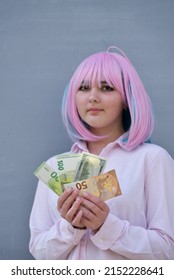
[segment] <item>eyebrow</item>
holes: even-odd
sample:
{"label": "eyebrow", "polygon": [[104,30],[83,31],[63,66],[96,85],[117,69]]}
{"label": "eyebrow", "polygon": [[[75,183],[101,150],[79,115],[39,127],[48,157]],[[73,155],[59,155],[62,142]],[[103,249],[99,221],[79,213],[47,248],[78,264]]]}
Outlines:
{"label": "eyebrow", "polygon": [[[81,84],[81,86],[85,85],[89,85],[91,83],[87,80],[83,80]],[[105,85],[109,85],[107,81],[103,80],[100,82],[102,86]],[[112,84],[112,86],[113,86],[113,85]]]}
{"label": "eyebrow", "polygon": [[114,88],[113,84],[111,82],[110,84],[106,81],[101,81],[101,85],[108,85],[109,87],[113,87]]}
{"label": "eyebrow", "polygon": [[[89,81],[87,80],[83,80],[81,84],[85,83],[89,83]],[[103,84],[109,84],[104,80],[100,82]]]}
{"label": "eyebrow", "polygon": [[83,80],[81,84],[81,85],[88,84],[89,84],[89,81]]}

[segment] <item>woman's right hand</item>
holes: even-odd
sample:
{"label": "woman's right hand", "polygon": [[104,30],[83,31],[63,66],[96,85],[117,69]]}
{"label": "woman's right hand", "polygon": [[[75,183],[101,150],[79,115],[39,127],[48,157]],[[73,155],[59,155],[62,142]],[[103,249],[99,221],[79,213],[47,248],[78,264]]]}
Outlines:
{"label": "woman's right hand", "polygon": [[85,229],[85,227],[80,221],[83,214],[83,211],[79,209],[80,203],[81,205],[81,200],[79,196],[79,190],[67,189],[69,190],[64,191],[59,197],[57,204],[57,208],[60,213],[61,217],[62,217],[70,223],[73,227],[81,229]]}

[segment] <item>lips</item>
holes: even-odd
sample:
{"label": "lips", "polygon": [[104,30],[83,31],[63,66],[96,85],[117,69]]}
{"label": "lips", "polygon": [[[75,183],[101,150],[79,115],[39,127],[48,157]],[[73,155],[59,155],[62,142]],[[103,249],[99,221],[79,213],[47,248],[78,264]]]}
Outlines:
{"label": "lips", "polygon": [[86,111],[91,112],[97,112],[95,113],[103,111],[102,109],[98,108],[91,108]]}
{"label": "lips", "polygon": [[88,112],[88,113],[92,115],[96,115],[101,114],[99,113],[103,111],[103,110],[96,108],[92,108],[86,111]]}

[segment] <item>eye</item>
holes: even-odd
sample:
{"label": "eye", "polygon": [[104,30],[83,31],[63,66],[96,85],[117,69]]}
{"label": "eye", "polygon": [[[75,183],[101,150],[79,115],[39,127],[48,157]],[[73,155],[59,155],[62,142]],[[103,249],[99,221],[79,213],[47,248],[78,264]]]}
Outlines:
{"label": "eye", "polygon": [[114,90],[115,89],[107,84],[101,86],[101,90],[106,92],[110,92]]}
{"label": "eye", "polygon": [[85,84],[81,84],[80,88],[79,86],[79,91],[88,91],[90,89],[89,85]]}

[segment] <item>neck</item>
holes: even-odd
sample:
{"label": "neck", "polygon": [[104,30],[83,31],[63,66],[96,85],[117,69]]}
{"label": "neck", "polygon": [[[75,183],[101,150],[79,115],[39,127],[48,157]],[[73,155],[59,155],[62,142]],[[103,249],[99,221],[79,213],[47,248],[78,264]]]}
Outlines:
{"label": "neck", "polygon": [[93,154],[99,155],[104,148],[105,147],[110,143],[114,142],[117,139],[126,131],[123,130],[121,131],[120,132],[113,135],[109,135],[109,136],[103,139],[99,140],[95,142],[88,142],[87,145],[89,152]]}

